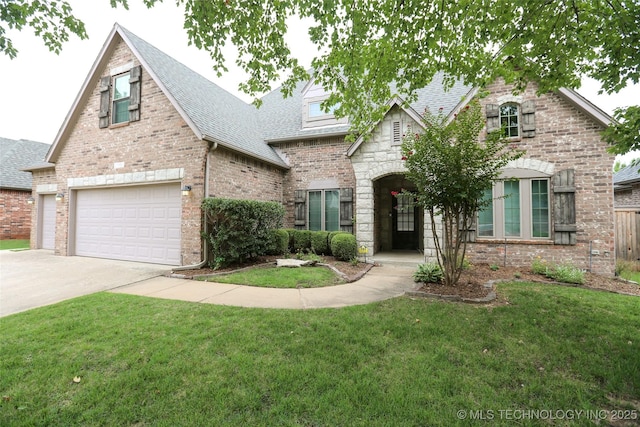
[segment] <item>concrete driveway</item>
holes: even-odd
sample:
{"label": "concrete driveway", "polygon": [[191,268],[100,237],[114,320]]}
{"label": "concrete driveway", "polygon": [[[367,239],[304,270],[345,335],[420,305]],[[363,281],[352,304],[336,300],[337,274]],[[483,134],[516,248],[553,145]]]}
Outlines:
{"label": "concrete driveway", "polygon": [[0,317],[34,308],[93,293],[112,289],[131,284],[164,274],[170,270],[170,266],[82,257],[55,256],[51,250],[0,251]]}

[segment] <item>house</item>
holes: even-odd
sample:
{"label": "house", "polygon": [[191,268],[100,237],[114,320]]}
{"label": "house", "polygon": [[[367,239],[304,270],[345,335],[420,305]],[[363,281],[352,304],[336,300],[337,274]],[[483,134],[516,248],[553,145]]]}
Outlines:
{"label": "house", "polygon": [[613,175],[616,234],[616,258],[632,261],[640,260],[640,165],[630,165],[621,169]]}
{"label": "house", "polygon": [[[427,259],[435,256],[429,223],[420,209],[412,206],[412,201],[392,197],[390,192],[412,186],[404,179],[400,148],[403,133],[410,127],[419,132],[422,112],[427,108],[455,115],[478,91],[459,82],[445,92],[441,75],[418,93],[417,100],[408,106],[399,97],[389,100],[386,118],[372,127],[369,138],[361,138],[350,145],[344,142],[350,125],[319,106],[328,94],[313,81],[300,83],[291,97],[284,98],[278,89],[266,95],[259,110],[248,105],[116,24],[99,54],[46,157],[46,164],[32,170],[36,205],[32,238],[34,247],[53,246],[56,254],[104,257],[177,265],[199,264],[205,257],[200,234],[205,226],[199,204],[206,196],[276,201],[286,206],[286,227],[351,231],[371,255],[386,251],[421,251]],[[496,198],[492,212],[482,214],[469,251],[474,260],[528,264],[538,255],[608,274],[614,272],[612,158],[598,134],[612,119],[571,89],[537,96],[535,84],[518,96],[498,81],[487,88],[491,95],[482,99],[490,128],[507,122],[513,143],[528,151],[526,156],[508,167],[504,175],[515,178],[508,187],[498,183],[492,193]],[[54,211],[55,222],[44,223],[48,209]],[[505,193],[514,195],[510,199],[498,198]]]}
{"label": "house", "polygon": [[30,199],[32,195],[32,177],[30,173],[21,169],[43,160],[49,148],[49,144],[27,140],[14,140],[0,137],[0,212],[1,240],[10,239],[29,239],[31,230],[31,210]]}

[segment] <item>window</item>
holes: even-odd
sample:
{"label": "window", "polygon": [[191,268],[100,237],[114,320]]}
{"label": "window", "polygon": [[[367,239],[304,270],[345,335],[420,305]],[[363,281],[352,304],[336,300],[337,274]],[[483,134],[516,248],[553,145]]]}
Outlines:
{"label": "window", "polygon": [[500,106],[500,125],[504,130],[505,136],[510,137],[516,137],[520,136],[519,127],[519,116],[518,105],[514,104],[505,104]]}
{"label": "window", "polygon": [[399,194],[397,197],[396,230],[402,232],[407,231],[409,232],[414,231],[415,225],[415,212],[414,197],[412,196]]}
{"label": "window", "polygon": [[339,108],[339,104],[334,105],[328,108],[328,110],[322,110],[322,101],[316,101],[314,102],[309,102],[309,118],[314,118],[333,115],[335,110]]}
{"label": "window", "polygon": [[492,203],[479,211],[478,216],[478,237],[509,239],[525,239],[550,238],[549,180],[545,178],[541,179],[536,178],[514,179],[497,182],[492,189],[486,189],[483,200],[487,201],[492,199]]}
{"label": "window", "polygon": [[100,96],[99,128],[107,128],[112,124],[116,124],[134,122],[140,120],[141,78],[142,69],[141,65],[135,66],[131,63],[112,69],[110,75],[101,77],[99,86]]}
{"label": "window", "polygon": [[325,231],[335,231],[340,230],[340,195],[339,190],[319,190],[317,191],[308,191],[308,198],[309,207],[308,212],[308,229],[314,231],[324,230]]}
{"label": "window", "polygon": [[130,96],[130,82],[129,84],[130,76],[128,72],[127,74],[115,77],[113,85],[113,105],[112,124],[120,123],[129,121],[129,111],[128,111]]}

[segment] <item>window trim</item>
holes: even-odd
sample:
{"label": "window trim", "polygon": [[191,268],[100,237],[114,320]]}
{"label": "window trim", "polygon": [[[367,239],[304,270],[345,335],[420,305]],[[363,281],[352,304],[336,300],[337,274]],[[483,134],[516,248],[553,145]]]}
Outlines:
{"label": "window trim", "polygon": [[[112,82],[111,106],[112,110],[111,125],[118,125],[130,122],[129,121],[129,108],[131,97],[131,85],[130,81],[131,77],[130,72],[127,72],[113,76],[112,77]],[[127,97],[116,98],[116,86],[119,79],[123,79],[126,78],[126,85],[128,89]],[[126,99],[126,120],[116,121],[117,115],[116,103],[124,104]]]}
{"label": "window trim", "polygon": [[[310,189],[306,191],[306,200],[307,204],[306,211],[306,216],[307,230],[316,231],[340,231],[341,227],[340,222],[340,200],[341,192],[339,188],[324,188],[322,189]],[[327,220],[326,193],[329,192],[335,192],[337,197],[337,208],[335,222],[337,225],[337,229],[333,230],[327,230]],[[320,230],[313,230],[311,227],[311,193],[321,193],[320,202]]]}
{"label": "window trim", "polygon": [[[505,133],[505,137],[512,139],[520,139],[522,136],[522,131],[521,127],[522,121],[521,112],[522,108],[520,103],[514,102],[506,102],[499,105],[498,112],[498,123]],[[517,121],[516,126],[512,126],[507,123],[507,127],[505,129],[502,124],[505,117],[508,123],[511,117],[516,117]],[[514,107],[516,110],[515,114],[503,115],[503,107]],[[517,135],[511,135],[510,129],[517,129]]]}
{"label": "window trim", "polygon": [[[492,218],[493,236],[481,235],[479,229],[480,227],[479,212],[475,215],[478,229],[476,240],[482,240],[533,241],[550,241],[552,237],[551,177],[545,175],[533,173],[537,176],[511,177],[494,183],[492,190],[493,201],[491,206],[493,211]],[[505,209],[504,182],[518,180],[519,195],[520,199],[519,210],[520,231],[518,236],[507,236],[505,233]],[[534,181],[545,181],[547,189],[547,225],[546,236],[538,237],[534,237],[533,208],[533,195],[532,186]]]}

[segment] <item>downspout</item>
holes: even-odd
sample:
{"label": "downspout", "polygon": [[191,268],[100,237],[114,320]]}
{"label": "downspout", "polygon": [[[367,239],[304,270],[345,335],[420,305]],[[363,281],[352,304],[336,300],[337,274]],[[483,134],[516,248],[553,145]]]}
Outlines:
{"label": "downspout", "polygon": [[[200,263],[191,265],[180,266],[172,269],[172,271],[181,271],[185,270],[198,269],[203,267],[207,264],[208,260],[208,240],[205,236],[207,235],[208,229],[208,223],[205,216],[202,237],[204,255],[203,253],[203,259]],[[205,164],[205,172],[204,195],[206,197],[208,197],[209,191],[209,173],[210,175],[209,161],[211,153],[217,149],[218,143],[214,141],[209,141],[209,144]]]}

